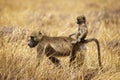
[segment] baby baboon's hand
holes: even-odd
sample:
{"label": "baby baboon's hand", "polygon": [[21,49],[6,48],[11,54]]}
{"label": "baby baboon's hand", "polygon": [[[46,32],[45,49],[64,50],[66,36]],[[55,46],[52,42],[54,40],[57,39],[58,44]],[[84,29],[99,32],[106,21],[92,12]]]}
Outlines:
{"label": "baby baboon's hand", "polygon": [[80,42],[81,40],[82,39],[78,39],[77,42]]}
{"label": "baby baboon's hand", "polygon": [[77,41],[72,41],[72,43],[73,45],[77,43]]}

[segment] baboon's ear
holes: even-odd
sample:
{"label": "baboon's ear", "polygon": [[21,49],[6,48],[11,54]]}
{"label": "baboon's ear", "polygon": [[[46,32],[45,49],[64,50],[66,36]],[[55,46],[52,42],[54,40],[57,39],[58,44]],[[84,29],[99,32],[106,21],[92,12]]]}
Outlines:
{"label": "baboon's ear", "polygon": [[42,34],[39,30],[39,35],[43,35]]}

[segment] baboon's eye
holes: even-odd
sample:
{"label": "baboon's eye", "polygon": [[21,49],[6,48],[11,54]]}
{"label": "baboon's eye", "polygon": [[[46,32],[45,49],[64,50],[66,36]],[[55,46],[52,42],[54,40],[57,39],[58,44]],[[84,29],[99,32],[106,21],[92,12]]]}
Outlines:
{"label": "baboon's eye", "polygon": [[37,41],[37,38],[34,38],[34,41]]}
{"label": "baboon's eye", "polygon": [[29,37],[32,39],[34,39],[34,37],[32,36]]}
{"label": "baboon's eye", "polygon": [[39,35],[43,35],[42,34],[39,30]]}

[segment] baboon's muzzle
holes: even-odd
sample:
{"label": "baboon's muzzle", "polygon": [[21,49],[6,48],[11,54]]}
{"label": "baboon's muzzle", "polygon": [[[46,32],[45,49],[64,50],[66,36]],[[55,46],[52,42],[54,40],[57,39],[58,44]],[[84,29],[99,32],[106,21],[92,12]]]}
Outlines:
{"label": "baboon's muzzle", "polygon": [[38,43],[32,40],[30,40],[28,44],[29,47],[32,48],[36,46],[37,44]]}

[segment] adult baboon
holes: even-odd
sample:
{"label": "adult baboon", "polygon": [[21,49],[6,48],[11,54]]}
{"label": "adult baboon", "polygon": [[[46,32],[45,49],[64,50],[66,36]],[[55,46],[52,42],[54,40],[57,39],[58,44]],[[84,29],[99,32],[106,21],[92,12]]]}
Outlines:
{"label": "adult baboon", "polygon": [[[76,52],[81,50],[80,49],[79,47],[82,45],[80,44],[85,44],[89,42],[94,41],[96,42],[98,48],[98,52],[99,66],[101,67],[100,51],[99,42],[98,43],[97,39],[90,39],[82,41],[78,43],[73,47],[72,41],[75,40],[69,37],[51,37],[44,35],[40,32],[33,32],[30,37],[30,40],[28,44],[30,48],[32,48],[36,46],[37,46],[37,58],[41,58],[39,57],[43,54],[45,54],[55,65],[59,65],[60,63],[60,61],[55,57],[62,56],[60,57],[66,56],[70,56],[70,64],[75,58]],[[72,53],[73,55],[70,54]]]}

